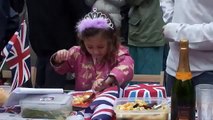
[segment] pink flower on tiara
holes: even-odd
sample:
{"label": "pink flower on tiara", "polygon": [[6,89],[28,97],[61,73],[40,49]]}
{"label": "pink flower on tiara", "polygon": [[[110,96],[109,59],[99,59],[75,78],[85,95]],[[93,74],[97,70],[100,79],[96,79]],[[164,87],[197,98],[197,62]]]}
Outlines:
{"label": "pink flower on tiara", "polygon": [[90,28],[95,28],[106,29],[110,28],[110,27],[106,18],[99,17],[101,18],[92,18],[94,19],[89,18],[85,18],[79,22],[78,21],[77,27],[77,31],[80,33],[84,31],[85,29]]}

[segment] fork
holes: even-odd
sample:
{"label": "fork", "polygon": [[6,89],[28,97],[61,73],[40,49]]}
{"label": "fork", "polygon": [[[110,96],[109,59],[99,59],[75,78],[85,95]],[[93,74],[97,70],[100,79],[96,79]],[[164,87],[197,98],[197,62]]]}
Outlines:
{"label": "fork", "polygon": [[[96,91],[94,89],[90,89],[92,90],[92,94],[86,99],[82,102],[85,102],[92,101],[93,99],[96,95]],[[102,81],[105,82],[107,80],[108,76],[107,74],[107,77]]]}
{"label": "fork", "polygon": [[158,104],[158,105],[153,107],[153,109],[157,110],[158,109],[162,107],[164,105],[169,105],[171,102],[171,100],[168,100],[164,103]]}

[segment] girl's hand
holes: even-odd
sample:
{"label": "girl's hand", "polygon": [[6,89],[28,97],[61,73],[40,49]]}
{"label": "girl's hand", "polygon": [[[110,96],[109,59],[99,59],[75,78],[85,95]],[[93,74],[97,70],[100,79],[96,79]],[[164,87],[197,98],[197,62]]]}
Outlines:
{"label": "girl's hand", "polygon": [[92,89],[99,92],[105,89],[106,88],[106,84],[104,80],[105,79],[97,79],[93,84]]}
{"label": "girl's hand", "polygon": [[57,63],[61,63],[68,60],[70,57],[71,56],[69,51],[65,49],[64,49],[57,51],[57,52],[55,56],[54,61]]}
{"label": "girl's hand", "polygon": [[102,91],[107,88],[113,85],[114,85],[115,81],[115,78],[112,76],[108,76],[107,79],[97,79],[93,84],[92,89],[99,92]]}

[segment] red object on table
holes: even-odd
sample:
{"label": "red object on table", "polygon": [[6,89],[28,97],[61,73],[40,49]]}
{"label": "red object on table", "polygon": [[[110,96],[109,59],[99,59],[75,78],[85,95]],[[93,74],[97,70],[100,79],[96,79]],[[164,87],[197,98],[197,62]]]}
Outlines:
{"label": "red object on table", "polygon": [[122,96],[127,97],[140,97],[147,98],[154,97],[161,98],[165,98],[167,97],[165,89],[165,87],[157,84],[134,84],[136,85],[131,85],[125,88],[124,91],[124,95]]}
{"label": "red object on table", "polygon": [[4,84],[6,81],[6,79],[0,78],[0,85],[4,85]]}
{"label": "red object on table", "polygon": [[0,85],[3,85],[4,84],[2,79],[0,79]]}

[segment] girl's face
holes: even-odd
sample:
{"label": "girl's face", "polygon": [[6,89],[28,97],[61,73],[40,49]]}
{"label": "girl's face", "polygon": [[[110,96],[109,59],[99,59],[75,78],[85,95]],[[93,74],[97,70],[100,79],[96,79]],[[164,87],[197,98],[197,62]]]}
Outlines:
{"label": "girl's face", "polygon": [[85,46],[88,52],[91,54],[92,58],[97,60],[101,61],[107,53],[107,39],[100,34],[90,37],[86,38],[84,41]]}

